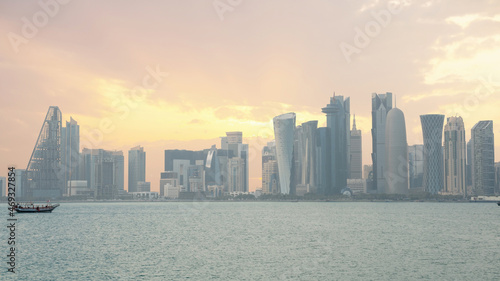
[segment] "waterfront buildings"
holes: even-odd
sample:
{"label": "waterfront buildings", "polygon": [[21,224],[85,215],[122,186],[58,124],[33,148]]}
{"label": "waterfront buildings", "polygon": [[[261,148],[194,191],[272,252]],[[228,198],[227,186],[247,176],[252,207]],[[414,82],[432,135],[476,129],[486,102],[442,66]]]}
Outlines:
{"label": "waterfront buildings", "polygon": [[373,93],[372,96],[372,151],[373,173],[373,180],[369,192],[375,192],[385,190],[386,182],[384,174],[385,168],[385,160],[386,150],[385,141],[386,121],[388,112],[392,109],[392,93],[388,92],[384,94],[379,94]]}
{"label": "waterfront buildings", "polygon": [[409,188],[414,190],[419,189],[423,190],[423,184],[424,162],[424,145],[413,145],[408,147],[408,152],[409,184]]}
{"label": "waterfront buildings", "polygon": [[363,179],[362,170],[362,134],[361,130],[358,130],[356,126],[356,119],[354,115],[353,121],[353,125],[352,129],[350,133],[350,172],[349,179]]}
{"label": "waterfront buildings", "polygon": [[379,193],[396,194],[408,194],[408,149],[405,120],[403,112],[397,108],[393,108],[387,113],[385,143],[386,147],[385,150],[386,153],[385,158],[386,162],[385,167],[385,179],[386,181],[385,190],[379,189]]}
{"label": "waterfront buildings", "polygon": [[296,116],[295,113],[287,113],[274,117],[273,120],[276,148],[276,156],[278,164],[280,190],[282,194],[290,194],[295,186],[294,182],[294,169],[293,165],[294,161],[293,157],[294,155],[294,136],[296,120]]}
{"label": "waterfront buildings", "polygon": [[327,126],[330,130],[330,178],[330,188],[327,189],[326,194],[340,194],[341,190],[347,187],[347,179],[349,174],[350,164],[350,98],[343,99],[345,98],[342,96],[335,96],[335,93],[334,96],[330,98],[330,102],[326,107],[322,108],[322,112],[326,114],[327,122]]}
{"label": "waterfront buildings", "polygon": [[279,186],[278,165],[276,158],[276,148],[274,140],[273,142],[268,142],[266,146],[263,147],[262,152],[262,193],[267,194],[276,194],[280,192]]}
{"label": "waterfront buildings", "polygon": [[434,114],[420,115],[423,134],[424,148],[424,162],[423,185],[425,191],[433,194],[437,194],[443,190],[443,155],[442,142],[444,115]]}
{"label": "waterfront buildings", "polygon": [[50,106],[43,123],[35,145],[27,166],[26,171],[27,180],[26,183],[26,196],[29,198],[57,198],[62,196],[65,192],[64,179],[65,181],[65,170],[61,168],[61,141],[62,119],[62,114],[57,106]]}
{"label": "waterfront buildings", "polygon": [[5,177],[0,177],[0,197],[6,197],[7,195],[7,178]]}
{"label": "waterfront buildings", "polygon": [[80,166],[80,173],[87,182],[87,186],[93,193],[93,197],[97,199],[115,199],[120,191],[123,190],[124,180],[124,159],[122,151],[111,151],[100,149],[92,149],[84,148],[82,151],[82,163]]}
{"label": "waterfront buildings", "polygon": [[62,169],[64,169],[64,180],[63,184],[66,185],[68,181],[73,180],[79,180],[80,178],[79,174],[80,152],[80,132],[78,123],[74,119],[70,117],[70,122],[66,121],[66,126],[61,128],[61,153]]}
{"label": "waterfront buildings", "polygon": [[472,128],[471,139],[472,166],[471,168],[473,191],[477,195],[493,195],[495,190],[494,186],[495,186],[494,149],[494,144],[493,121],[480,121]]}
{"label": "waterfront buildings", "polygon": [[448,117],[444,130],[444,187],[443,194],[460,195],[467,196],[466,169],[466,149],[465,126],[462,117]]}
{"label": "waterfront buildings", "polygon": [[131,148],[128,152],[128,192],[150,191],[148,190],[142,190],[138,188],[138,182],[146,182],[146,153],[143,147],[138,146]]}

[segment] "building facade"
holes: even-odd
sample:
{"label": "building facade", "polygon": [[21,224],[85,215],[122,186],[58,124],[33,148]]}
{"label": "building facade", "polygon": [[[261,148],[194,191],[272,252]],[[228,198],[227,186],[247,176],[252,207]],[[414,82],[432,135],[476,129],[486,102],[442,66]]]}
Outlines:
{"label": "building facade", "polygon": [[294,169],[293,165],[294,161],[293,157],[294,155],[294,136],[296,120],[296,116],[295,113],[287,113],[274,117],[273,120],[276,148],[276,156],[278,164],[280,188],[280,192],[283,194],[290,194],[291,190],[294,185]]}
{"label": "building facade", "polygon": [[386,183],[385,190],[379,190],[379,192],[389,194],[408,194],[409,183],[408,182],[408,147],[406,133],[406,129],[404,113],[398,108],[392,108],[387,115],[386,132],[385,140],[387,145],[385,149],[386,153],[385,175]]}
{"label": "building facade", "polygon": [[354,115],[353,121],[353,125],[352,129],[350,133],[350,172],[349,179],[363,179],[362,164],[362,134],[361,130],[358,130],[356,126],[356,120]]}
{"label": "building facade", "polygon": [[443,153],[442,142],[444,115],[434,114],[420,115],[423,134],[424,148],[424,161],[423,184],[424,190],[432,194],[437,194],[443,190],[444,183],[443,178]]}
{"label": "building facade", "polygon": [[327,126],[330,130],[330,140],[331,144],[330,157],[330,180],[331,184],[329,189],[327,189],[327,194],[340,194],[341,190],[347,187],[347,179],[349,174],[350,164],[350,99],[335,95],[330,98],[330,102],[326,107],[322,108],[322,112],[326,114],[327,122]]}
{"label": "building facade", "polygon": [[392,108],[392,93],[388,92],[384,94],[379,94],[373,93],[372,96],[372,150],[373,182],[371,183],[369,193],[377,192],[380,190],[385,190],[386,183],[384,174],[385,168],[385,135],[387,114]]}
{"label": "building facade", "polygon": [[146,182],[146,153],[143,147],[139,146],[131,148],[128,152],[128,192],[136,192],[145,191],[147,190],[142,190],[138,189],[138,182]]}
{"label": "building facade", "polygon": [[472,165],[471,169],[473,192],[477,195],[494,195],[495,191],[494,145],[493,121],[480,121],[472,128],[471,139],[471,143]]}
{"label": "building facade", "polygon": [[449,117],[445,126],[444,131],[444,194],[467,196],[466,169],[466,147],[467,147],[465,135],[465,126],[462,117]]}

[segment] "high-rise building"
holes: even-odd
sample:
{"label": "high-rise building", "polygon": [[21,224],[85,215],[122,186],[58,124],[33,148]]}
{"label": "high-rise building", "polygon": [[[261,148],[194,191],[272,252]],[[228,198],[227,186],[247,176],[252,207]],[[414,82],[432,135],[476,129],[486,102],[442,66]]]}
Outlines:
{"label": "high-rise building", "polygon": [[335,96],[335,93],[334,96],[330,98],[330,102],[326,107],[322,108],[322,112],[326,114],[327,120],[327,127],[330,128],[330,140],[331,144],[330,159],[330,168],[331,184],[330,189],[327,190],[327,194],[340,194],[341,190],[347,187],[347,178],[349,174],[350,164],[350,159],[349,155],[350,151],[350,98],[346,98],[345,101],[343,96]]}
{"label": "high-rise building", "polygon": [[26,196],[26,183],[27,185],[26,170],[24,169],[17,169],[16,167],[15,172],[15,180],[16,194],[16,199],[23,198]]}
{"label": "high-rise building", "polygon": [[243,169],[237,171],[241,171],[243,174],[237,176],[243,180],[243,188],[242,192],[248,192],[249,188],[249,157],[248,152],[249,154],[248,144],[242,144],[243,137],[242,136],[242,132],[226,132],[226,137],[221,139],[228,143],[222,145],[226,147],[226,151],[227,155],[232,154],[232,157],[229,157],[228,156],[228,161],[233,157],[241,158]]}
{"label": "high-rise building", "polygon": [[292,189],[294,178],[294,170],[293,166],[294,160],[293,158],[294,154],[294,134],[296,121],[296,117],[295,113],[287,113],[274,117],[273,120],[276,148],[276,156],[278,164],[280,187],[281,194],[289,194]]}
{"label": "high-rise building", "polygon": [[34,148],[26,169],[27,179],[27,190],[26,194],[28,198],[54,198],[61,197],[65,191],[64,181],[65,177],[64,169],[61,169],[61,141],[62,119],[62,114],[57,106],[50,106],[43,123]]}
{"label": "high-rise building", "polygon": [[275,141],[267,143],[267,146],[264,146],[262,150],[262,193],[266,194],[275,193],[279,193],[278,165],[276,159],[276,150]]}
{"label": "high-rise building", "polygon": [[69,122],[67,121],[65,127],[62,127],[61,136],[62,134],[62,168],[64,169],[65,173],[64,185],[67,186],[67,182],[80,179],[79,173],[80,153],[80,141],[79,126],[76,121],[71,117]]}
{"label": "high-rise building", "polygon": [[493,121],[480,121],[472,128],[471,139],[472,165],[472,178],[473,192],[477,195],[494,195],[495,187],[494,148],[494,144]]}
{"label": "high-rise building", "polygon": [[495,192],[496,194],[500,194],[500,162],[496,162],[498,163],[495,163]]}
{"label": "high-rise building", "polygon": [[385,168],[385,142],[386,120],[388,112],[392,109],[392,93],[388,92],[384,94],[379,94],[373,93],[372,96],[372,151],[373,173],[373,181],[368,192],[376,192],[379,190],[385,190],[386,183],[384,174]]}
{"label": "high-rise building", "polygon": [[406,133],[406,129],[404,113],[398,108],[393,108],[387,113],[386,128],[386,134],[385,139],[386,145],[385,152],[386,150],[385,160],[386,158],[385,171],[386,186],[385,190],[378,190],[382,193],[393,194],[407,194],[409,185],[408,180],[408,147]]}
{"label": "high-rise building", "polygon": [[316,193],[323,195],[329,194],[331,183],[330,170],[331,172],[331,161],[330,156],[331,146],[330,136],[331,138],[330,128],[326,127],[321,127],[317,129],[316,136],[317,141],[316,144]]}
{"label": "high-rise building", "polygon": [[138,190],[137,185],[138,187],[138,182],[146,182],[146,153],[143,147],[137,146],[130,149],[128,153],[128,192],[137,192],[143,190]]}
{"label": "high-rise building", "polygon": [[443,190],[444,183],[443,182],[443,150],[442,145],[443,125],[445,116],[437,114],[420,115],[423,134],[424,148],[424,162],[423,185],[425,191],[433,194],[437,194]]}
{"label": "high-rise building", "polygon": [[123,190],[124,174],[124,159],[122,151],[109,151],[101,149],[90,149],[84,148],[82,151],[82,162],[80,166],[80,171],[87,183],[87,187],[93,192],[95,198],[100,199],[112,199],[116,198],[120,190]]}
{"label": "high-rise building", "polygon": [[467,143],[467,149],[466,147],[467,152],[466,161],[467,161],[466,172],[466,182],[467,190],[469,190],[470,191],[472,187],[472,142],[470,138],[469,141]]}
{"label": "high-rise building", "polygon": [[316,192],[316,169],[317,165],[316,160],[316,134],[318,121],[309,121],[301,124],[301,133],[299,139],[301,166],[300,175],[301,182],[299,183],[306,187],[307,192]]}
{"label": "high-rise building", "polygon": [[444,193],[446,194],[467,196],[466,171],[466,150],[465,127],[462,117],[448,117],[444,130]]}
{"label": "high-rise building", "polygon": [[248,192],[245,189],[245,164],[244,159],[238,157],[234,157],[228,160],[228,180],[229,192]]}
{"label": "high-rise building", "polygon": [[424,145],[413,145],[408,147],[408,157],[409,165],[408,163],[409,171],[409,185],[410,189],[414,189],[423,188],[424,156]]}
{"label": "high-rise building", "polygon": [[358,130],[356,126],[356,120],[354,115],[352,131],[350,133],[350,161],[351,165],[350,170],[350,174],[349,179],[363,179],[362,170],[362,134],[361,130]]}

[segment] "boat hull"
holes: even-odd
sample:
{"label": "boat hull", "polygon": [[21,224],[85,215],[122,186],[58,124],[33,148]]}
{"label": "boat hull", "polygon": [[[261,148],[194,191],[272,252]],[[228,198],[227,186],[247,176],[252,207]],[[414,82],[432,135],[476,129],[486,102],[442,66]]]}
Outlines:
{"label": "boat hull", "polygon": [[57,205],[45,206],[32,206],[34,205],[28,206],[19,206],[15,207],[15,211],[19,213],[49,213],[59,206],[59,204],[55,204]]}

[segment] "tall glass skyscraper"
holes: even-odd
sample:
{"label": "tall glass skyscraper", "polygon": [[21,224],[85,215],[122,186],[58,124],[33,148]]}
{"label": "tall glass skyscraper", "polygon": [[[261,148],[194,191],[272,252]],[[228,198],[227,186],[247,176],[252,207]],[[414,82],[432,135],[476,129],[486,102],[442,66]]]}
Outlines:
{"label": "tall glass skyscraper", "polygon": [[319,127],[316,132],[316,174],[316,194],[326,195],[331,185],[331,181],[330,172],[331,169],[330,158],[331,143],[330,138],[330,128],[326,127]]}
{"label": "tall glass skyscraper", "polygon": [[374,192],[385,190],[386,183],[384,174],[385,170],[385,142],[386,120],[388,112],[392,109],[392,93],[388,92],[384,94],[380,94],[372,93],[372,141],[373,183],[369,191]]}
{"label": "tall glass skyscraper", "polygon": [[330,98],[330,102],[326,107],[322,108],[322,112],[326,113],[327,121],[327,126],[330,130],[330,139],[331,145],[330,158],[331,170],[330,168],[331,184],[330,189],[327,190],[327,194],[339,194],[341,190],[347,186],[347,179],[349,174],[350,164],[350,159],[349,155],[350,151],[350,98],[346,98],[345,101],[343,96],[335,96]]}
{"label": "tall glass skyscraper", "polygon": [[474,191],[476,195],[493,195],[495,187],[494,144],[493,121],[480,121],[472,128],[471,141],[472,165],[472,183]]}
{"label": "tall glass skyscraper", "polygon": [[282,194],[290,194],[292,188],[294,177],[293,166],[294,158],[293,160],[294,150],[294,134],[296,122],[296,117],[295,113],[287,113],[274,117],[273,120],[276,148],[276,155],[278,164],[280,188]]}
{"label": "tall glass skyscraper", "polygon": [[128,153],[128,192],[137,192],[142,190],[138,190],[138,182],[146,182],[146,154],[143,147],[139,146],[135,147],[130,149]]}
{"label": "tall glass skyscraper", "polygon": [[50,106],[45,118],[26,170],[27,178],[27,189],[26,195],[30,198],[56,198],[62,196],[65,190],[64,183],[65,176],[64,169],[61,169],[61,141],[62,119],[62,114],[57,106]]}
{"label": "tall glass skyscraper", "polygon": [[433,194],[437,194],[443,190],[443,150],[442,145],[443,125],[445,116],[437,114],[420,115],[423,134],[424,148],[424,163],[423,184],[424,190]]}
{"label": "tall glass skyscraper", "polygon": [[76,121],[71,117],[69,122],[67,121],[65,127],[62,127],[62,168],[64,169],[65,173],[64,185],[66,186],[68,181],[73,180],[80,180],[79,171],[79,163],[81,162],[80,155],[80,143],[79,126]]}
{"label": "tall glass skyscraper", "polygon": [[385,174],[386,184],[386,189],[381,193],[394,194],[407,194],[409,186],[408,179],[408,147],[406,133],[405,117],[402,111],[397,108],[392,108],[387,115],[386,132],[385,141],[386,139],[386,170]]}
{"label": "tall glass skyscraper", "polygon": [[444,131],[444,192],[448,194],[457,195],[462,195],[465,197],[467,194],[466,187],[467,189],[466,178],[466,150],[465,127],[462,117],[449,117],[445,126]]}
{"label": "tall glass skyscraper", "polygon": [[361,130],[358,130],[356,126],[356,120],[354,115],[352,131],[350,133],[350,174],[349,179],[363,179],[362,170],[362,134]]}

